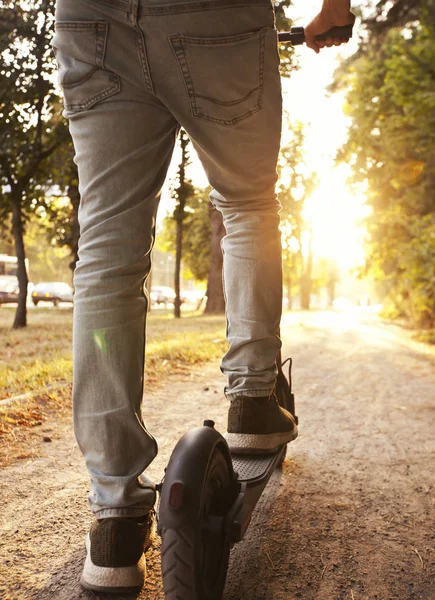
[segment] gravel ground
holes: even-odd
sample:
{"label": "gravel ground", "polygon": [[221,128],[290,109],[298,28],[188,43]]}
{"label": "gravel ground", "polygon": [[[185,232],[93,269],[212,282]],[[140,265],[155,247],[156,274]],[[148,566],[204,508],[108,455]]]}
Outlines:
{"label": "gravel ground", "polygon": [[[304,312],[287,315],[283,321],[284,355],[294,356],[294,386],[300,423],[300,438],[290,445],[282,470],[277,470],[262,497],[245,540],[233,549],[224,600],[435,600],[435,356],[430,347],[412,341],[408,332],[394,325],[388,325],[366,312]],[[2,470],[0,542],[0,598],[9,600],[34,599],[76,600],[115,597],[86,593],[78,584],[84,556],[84,537],[91,521],[86,499],[88,481],[72,432],[69,418],[65,415],[56,422],[46,422],[30,431],[21,443],[41,446],[37,456],[28,460],[19,460]],[[226,401],[221,393],[224,381],[215,363],[192,370],[191,376],[174,375],[145,399],[146,422],[159,441],[160,453],[150,472],[159,481],[175,441],[185,430],[211,417],[222,431],[225,426]],[[158,546],[148,553],[148,580],[138,600],[163,600]]]}

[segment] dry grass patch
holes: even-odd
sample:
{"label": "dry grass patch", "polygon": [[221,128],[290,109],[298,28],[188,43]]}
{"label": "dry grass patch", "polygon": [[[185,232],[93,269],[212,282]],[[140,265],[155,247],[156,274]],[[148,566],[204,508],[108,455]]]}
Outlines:
{"label": "dry grass patch", "polygon": [[[0,312],[0,393],[0,400],[28,393],[50,393],[54,388],[71,383],[72,371],[72,310],[44,309],[30,309],[28,317],[28,328],[12,331],[13,310],[3,308]],[[148,381],[160,379],[168,369],[184,371],[190,365],[220,358],[228,347],[225,337],[225,320],[223,316],[204,316],[188,312],[183,319],[174,319],[173,315],[167,311],[155,311],[149,315],[147,329],[147,350],[146,369]]]}
{"label": "dry grass patch", "polygon": [[148,324],[146,367],[145,371],[148,382],[159,379],[168,371],[186,371],[190,365],[217,359],[223,356],[227,348],[227,342],[225,336],[225,329],[226,325],[224,316],[200,316],[193,314],[181,319],[174,319],[172,315],[166,314],[160,315],[155,313],[150,316]]}
{"label": "dry grass patch", "polygon": [[0,467],[6,466],[12,462],[36,457],[40,455],[42,442],[52,442],[48,435],[44,435],[45,431],[42,426],[50,419],[54,419],[71,414],[71,385],[65,385],[50,393],[37,393],[26,398],[0,407]]}
{"label": "dry grass patch", "polygon": [[[2,307],[0,311],[0,400],[25,395],[23,399],[0,405],[0,436],[4,452],[15,455],[12,450],[28,431],[49,419],[70,411],[71,399],[72,361],[71,353],[72,337],[72,309],[30,309],[28,313],[28,327],[20,330],[11,330],[15,310]],[[167,311],[156,311],[148,316],[147,335],[146,385],[153,385],[163,382],[167,373],[187,372],[191,365],[220,358],[228,347],[225,338],[225,318],[221,316],[204,316],[193,313],[186,313],[184,318],[176,319]]]}
{"label": "dry grass patch", "polygon": [[72,309],[29,309],[28,314],[28,328],[11,330],[14,314],[14,309],[1,307],[0,312],[0,395],[1,399],[30,392],[45,391],[55,384],[70,382],[72,370],[71,363],[72,318]]}

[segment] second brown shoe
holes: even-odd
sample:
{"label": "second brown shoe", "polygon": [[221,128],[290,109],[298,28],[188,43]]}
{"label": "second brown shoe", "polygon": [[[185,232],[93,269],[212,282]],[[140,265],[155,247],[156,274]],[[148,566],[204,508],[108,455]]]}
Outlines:
{"label": "second brown shoe", "polygon": [[257,397],[237,396],[231,400],[228,416],[228,432],[225,437],[232,453],[237,454],[250,454],[273,453],[282,445],[294,440],[298,434],[297,424],[292,414],[280,406],[274,392],[268,397]]}

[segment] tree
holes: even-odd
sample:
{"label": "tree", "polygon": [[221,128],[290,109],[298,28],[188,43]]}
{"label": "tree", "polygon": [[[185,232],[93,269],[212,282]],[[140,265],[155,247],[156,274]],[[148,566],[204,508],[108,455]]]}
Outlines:
{"label": "tree", "polygon": [[332,307],[335,297],[335,289],[336,285],[339,280],[339,270],[338,265],[335,259],[324,257],[319,257],[314,264],[311,286],[312,292],[316,294],[322,289],[326,289],[328,307]]}
{"label": "tree", "polygon": [[[193,195],[189,197],[188,205],[185,211],[185,217],[183,223],[183,252],[182,263],[186,274],[193,276],[196,280],[201,282],[206,281],[209,273],[211,228],[209,213],[209,193],[211,188],[202,189],[194,188]],[[162,229],[159,233],[156,246],[166,252],[171,252],[175,254],[176,240],[176,224],[172,215],[167,215],[164,219]]]}
{"label": "tree", "polygon": [[54,27],[54,0],[37,0],[31,4],[23,2],[4,2],[0,11],[0,54],[1,58],[0,79],[0,187],[3,191],[0,201],[0,219],[4,222],[10,214],[16,254],[18,261],[19,300],[13,326],[17,328],[26,326],[26,304],[28,280],[25,264],[24,230],[26,220],[39,202],[43,201],[46,160],[68,139],[67,128],[59,113],[59,99],[54,91],[52,82],[56,66],[51,52],[50,41]]}
{"label": "tree", "polygon": [[[202,189],[195,188],[192,196],[190,196],[183,225],[183,265],[187,270],[198,282],[207,281],[207,300],[205,312],[211,314],[224,313],[225,307],[222,280],[222,269],[223,259],[221,247],[221,241],[225,232],[221,213],[215,209],[209,201],[209,195],[211,188]],[[175,252],[176,240],[175,222],[172,216],[167,216],[164,221],[163,229],[159,237],[159,246],[166,251]]]}
{"label": "tree", "polygon": [[[291,0],[274,0],[273,4],[275,13],[276,27],[278,31],[289,31],[292,24],[291,20],[287,15],[293,3]],[[280,69],[282,77],[287,77],[291,75],[291,72],[298,68],[295,59],[293,46],[288,43],[279,43],[280,63]]]}
{"label": "tree", "polygon": [[[301,122],[292,123],[288,120],[288,130],[292,135],[286,146],[281,149],[278,165],[279,180],[278,189],[278,197],[282,206],[281,217],[281,226],[283,253],[283,279],[287,292],[288,307],[291,308],[292,302],[292,291],[295,284],[299,283],[300,287],[301,303],[308,309],[311,286],[313,260],[312,251],[312,234],[304,221],[303,212],[305,199],[312,193],[317,185],[317,176],[306,167],[303,147],[304,141],[303,126]],[[304,234],[308,231],[308,243],[305,255],[303,242]]]}
{"label": "tree", "polygon": [[300,281],[300,300],[301,308],[307,310],[310,308],[310,303],[312,290],[313,264],[313,235],[312,228],[308,227],[305,232],[306,234],[306,254],[305,259],[303,262],[302,271]]}
{"label": "tree", "polygon": [[212,237],[212,230],[209,213],[210,206],[209,195],[211,188],[209,187],[203,190],[196,188],[194,196],[190,198],[189,205],[189,210],[184,223],[185,231],[185,240],[183,256],[183,261],[195,279],[201,282],[207,280],[210,262],[210,241]]}
{"label": "tree", "polygon": [[222,274],[223,262],[223,256],[221,246],[221,242],[226,232],[223,221],[222,214],[209,203],[209,215],[211,226],[211,237],[209,269],[207,291],[207,301],[205,309],[205,313],[210,314],[219,314],[225,312],[225,299],[224,295]]}
{"label": "tree", "polygon": [[303,177],[301,170],[303,166],[303,124],[299,122],[293,124],[287,119],[287,131],[291,131],[291,138],[287,145],[281,149],[278,164],[279,181],[278,188],[278,197],[282,206],[281,217],[281,226],[283,269],[283,282],[287,292],[288,309],[292,307],[292,291],[293,287],[300,277],[302,262],[302,240],[303,220],[302,216],[303,202],[303,194],[301,188]]}
{"label": "tree", "polygon": [[339,280],[339,270],[337,262],[334,260],[330,259],[326,261],[326,270],[327,274],[326,281],[326,285],[328,297],[328,306],[331,307],[333,306],[335,298],[335,293],[336,285]]}
{"label": "tree", "polygon": [[29,278],[34,284],[43,281],[63,281],[70,283],[68,277],[69,249],[64,247],[59,247],[54,238],[47,240],[47,232],[50,226],[46,217],[34,218],[26,224],[26,230],[24,238],[26,250],[26,255],[29,261]]}
{"label": "tree", "polygon": [[181,265],[183,246],[183,226],[186,215],[186,208],[189,200],[194,194],[194,187],[190,179],[186,178],[186,169],[190,162],[188,147],[190,141],[185,131],[181,128],[179,139],[181,150],[181,157],[177,174],[177,179],[178,185],[173,191],[176,204],[173,215],[176,226],[175,257],[175,269],[174,288],[176,296],[174,303],[174,315],[177,319],[181,317],[180,280],[181,276]]}
{"label": "tree", "polygon": [[70,139],[50,158],[48,169],[51,178],[46,181],[48,191],[45,204],[45,210],[47,214],[47,235],[50,242],[54,241],[61,248],[68,248],[71,255],[69,266],[73,275],[78,259],[78,249],[80,233],[78,215],[80,200],[78,174],[77,165],[73,162],[74,148]]}
{"label": "tree", "polygon": [[383,33],[389,31],[392,27],[404,26],[411,22],[419,19],[421,9],[425,4],[425,0],[394,0],[393,2],[386,0],[380,0],[376,5],[375,10],[375,14],[366,18],[364,22],[374,37],[378,36]]}
{"label": "tree", "polygon": [[433,193],[435,182],[435,0],[426,0],[420,4],[419,20],[407,23],[405,28],[391,28],[380,41],[346,67],[341,74],[341,86],[348,88],[346,110],[351,120],[348,139],[337,158],[350,164],[353,170],[353,184],[367,187],[367,198],[373,212],[366,222],[370,237],[367,246],[366,271],[385,282],[390,301],[397,314],[405,315],[418,325],[435,326],[434,254],[435,250],[435,199]]}

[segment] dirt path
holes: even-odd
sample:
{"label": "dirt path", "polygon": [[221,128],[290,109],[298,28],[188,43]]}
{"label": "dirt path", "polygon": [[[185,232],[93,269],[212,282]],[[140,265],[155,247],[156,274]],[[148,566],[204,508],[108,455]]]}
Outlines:
{"label": "dirt path", "polygon": [[[435,357],[426,346],[411,342],[407,333],[363,313],[297,313],[284,318],[285,349],[295,357],[294,382],[301,427],[301,437],[291,445],[283,470],[277,472],[260,502],[246,539],[233,550],[224,600],[435,600]],[[68,421],[39,427],[33,435],[40,437],[40,457],[5,468],[2,473],[0,544],[0,599],[20,600],[25,598],[67,600],[105,598],[81,590],[78,581],[84,555],[83,540],[91,519],[86,506],[87,481]],[[160,455],[153,465],[152,475],[159,479],[175,441],[183,431],[209,417],[224,429],[226,404],[221,392],[223,381],[215,364],[194,371],[190,377],[173,376],[146,401],[151,411],[146,423],[159,440]],[[148,555],[149,578],[139,600],[163,600],[158,549]],[[51,436],[52,443],[43,443],[42,436]]]}

